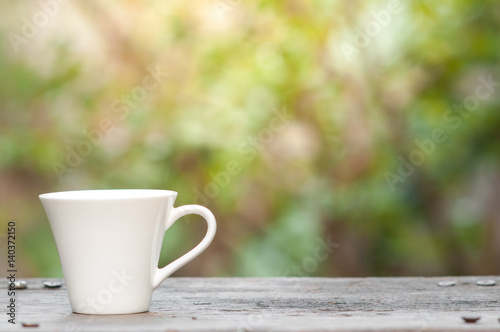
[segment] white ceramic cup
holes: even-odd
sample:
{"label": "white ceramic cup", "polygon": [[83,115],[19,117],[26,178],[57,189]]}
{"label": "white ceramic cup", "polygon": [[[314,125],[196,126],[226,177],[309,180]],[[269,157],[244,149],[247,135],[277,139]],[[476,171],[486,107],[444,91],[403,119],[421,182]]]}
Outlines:
{"label": "white ceramic cup", "polygon": [[[163,280],[204,251],[210,244],[216,232],[216,222],[214,216],[207,208],[197,205],[187,205],[176,208],[173,207],[177,193],[172,191],[139,189],[93,190],[72,191],[43,194],[39,196],[47,214],[61,262],[64,277],[72,310],[76,313],[89,314],[125,314],[149,311],[153,290],[160,285]],[[198,214],[206,220],[208,227],[205,237],[195,248],[163,268],[158,268],[160,252],[165,232],[175,221],[187,214]]]}

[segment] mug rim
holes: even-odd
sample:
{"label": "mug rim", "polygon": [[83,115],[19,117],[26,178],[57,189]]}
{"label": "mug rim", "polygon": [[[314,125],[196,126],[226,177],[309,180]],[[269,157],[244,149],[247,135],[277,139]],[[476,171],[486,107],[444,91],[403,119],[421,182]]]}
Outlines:
{"label": "mug rim", "polygon": [[154,189],[91,189],[89,190],[81,190],[63,191],[40,194],[38,198],[43,199],[70,200],[108,200],[131,199],[136,199],[145,198],[177,196],[177,192],[168,190]]}

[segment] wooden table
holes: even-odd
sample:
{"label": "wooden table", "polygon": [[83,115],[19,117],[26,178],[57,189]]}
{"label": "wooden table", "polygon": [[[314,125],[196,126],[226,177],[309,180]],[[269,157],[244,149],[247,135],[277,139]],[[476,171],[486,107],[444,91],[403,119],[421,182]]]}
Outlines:
{"label": "wooden table", "polygon": [[[154,293],[152,304],[149,313],[126,315],[96,316],[73,314],[70,309],[65,286],[58,289],[44,288],[41,282],[48,279],[26,279],[29,288],[17,292],[17,325],[8,324],[4,306],[8,301],[6,279],[0,281],[1,316],[0,331],[212,331],[367,331],[371,330],[386,331],[477,331],[500,331],[500,286],[476,286],[476,280],[492,279],[500,283],[500,277],[479,277],[399,278],[168,278]],[[477,323],[469,324],[464,322],[461,317],[469,314],[482,316]],[[457,280],[454,287],[441,287],[436,284],[443,280]],[[37,322],[39,327],[22,327],[21,322]]]}

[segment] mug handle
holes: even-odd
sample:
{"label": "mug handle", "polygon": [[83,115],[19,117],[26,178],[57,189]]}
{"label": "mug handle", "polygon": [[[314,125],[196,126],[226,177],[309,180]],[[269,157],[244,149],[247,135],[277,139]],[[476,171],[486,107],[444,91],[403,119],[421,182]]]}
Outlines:
{"label": "mug handle", "polygon": [[197,214],[204,218],[208,226],[206,235],[199,244],[187,253],[164,267],[160,269],[156,268],[153,280],[153,289],[157,288],[164,280],[177,270],[195,258],[209,246],[215,236],[216,230],[216,223],[215,218],[211,211],[204,207],[199,205],[185,205],[177,208],[173,208],[166,220],[166,231],[180,218],[189,214]]}

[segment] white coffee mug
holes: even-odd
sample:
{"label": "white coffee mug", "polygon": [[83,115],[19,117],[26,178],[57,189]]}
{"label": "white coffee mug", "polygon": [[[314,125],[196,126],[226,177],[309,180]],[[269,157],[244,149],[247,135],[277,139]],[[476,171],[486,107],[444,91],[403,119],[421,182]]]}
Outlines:
{"label": "white coffee mug", "polygon": [[[214,216],[207,208],[197,205],[187,205],[176,208],[173,207],[177,192],[162,190],[130,189],[118,190],[92,190],[72,191],[43,194],[39,196],[47,214],[61,262],[64,277],[72,310],[76,313],[89,314],[125,314],[149,311],[153,290],[160,285],[163,280],[204,251],[210,244],[216,232],[216,222]],[[160,252],[165,232],[176,220],[187,214],[198,214],[206,220],[208,227],[205,237],[195,248],[163,268],[158,268]]]}

